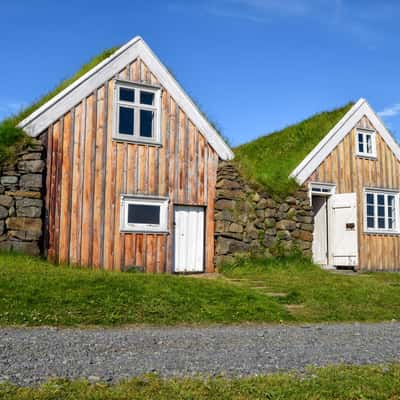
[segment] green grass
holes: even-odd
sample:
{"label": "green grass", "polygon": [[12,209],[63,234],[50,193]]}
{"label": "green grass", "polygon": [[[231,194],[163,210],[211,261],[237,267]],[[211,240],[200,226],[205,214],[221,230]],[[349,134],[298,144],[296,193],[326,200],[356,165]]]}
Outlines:
{"label": "green grass", "polygon": [[297,187],[295,181],[289,178],[291,172],[333,127],[344,115],[351,107],[354,103],[349,103],[348,105],[332,111],[319,113],[297,124],[289,126],[282,130],[259,138],[253,141],[240,146],[234,149],[235,157],[235,161],[239,168],[247,178],[262,186],[270,193],[280,197],[284,196],[294,191]]}
{"label": "green grass", "polygon": [[271,259],[247,259],[231,265],[224,265],[223,270],[224,275],[231,279],[236,279],[236,284],[242,287],[257,287],[257,291],[261,293],[282,293],[281,297],[276,297],[277,303],[294,305],[291,311],[293,317],[296,321],[307,322],[360,321],[369,321],[400,320],[400,275],[393,273],[369,273],[347,276],[325,271],[309,262],[308,260],[292,256],[294,257]]}
{"label": "green grass", "polygon": [[128,324],[153,324],[157,325],[219,323],[236,323],[250,321],[269,321],[290,320],[290,316],[282,305],[250,289],[236,287],[225,282],[168,275],[154,275],[135,273],[96,272],[91,270],[66,267],[56,267],[38,258],[12,254],[0,254],[0,325],[58,325],[62,326],[81,325],[99,325],[108,326]]}
{"label": "green grass", "polygon": [[282,373],[264,376],[236,379],[217,378],[207,379],[194,378],[164,379],[152,375],[140,377],[114,385],[110,385],[103,383],[91,384],[84,380],[76,381],[54,380],[40,386],[32,388],[26,387],[18,387],[7,384],[0,385],[0,398],[4,400],[99,400],[103,399],[112,400],[162,400],[166,399],[183,400],[203,399],[212,400],[259,400],[263,399],[268,400],[328,400],[394,400],[400,398],[400,366],[396,364],[388,366],[364,366],[360,367],[340,366],[310,369],[302,375],[291,373]]}
{"label": "green grass", "polygon": [[29,144],[29,139],[23,130],[17,127],[20,122],[44,104],[86,73],[95,66],[115,52],[118,47],[114,47],[104,51],[100,54],[92,58],[89,62],[85,64],[71,77],[63,81],[48,93],[44,95],[30,105],[25,108],[18,113],[0,121],[0,164],[11,161],[15,155],[19,151]]}
{"label": "green grass", "polygon": [[400,320],[400,275],[391,273],[360,274],[355,276],[336,275],[322,270],[305,259],[296,257],[276,259],[258,259],[244,260],[236,264],[223,266],[223,276],[216,280],[169,275],[153,275],[137,273],[116,273],[60,266],[55,266],[39,258],[13,254],[0,254],[0,326],[21,325],[36,326],[43,325],[66,326],[114,326],[130,324],[146,324],[157,325],[262,322],[274,323],[285,322],[381,321]]}

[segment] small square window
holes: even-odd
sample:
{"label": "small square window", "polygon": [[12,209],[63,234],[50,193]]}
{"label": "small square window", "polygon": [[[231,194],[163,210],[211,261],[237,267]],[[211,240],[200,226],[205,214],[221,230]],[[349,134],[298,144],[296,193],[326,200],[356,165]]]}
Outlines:
{"label": "small square window", "polygon": [[372,157],[376,157],[375,132],[367,130],[363,130],[359,129],[356,135],[356,142],[357,155],[361,156]]}
{"label": "small square window", "polygon": [[168,224],[167,222],[168,216],[168,199],[159,197],[141,197],[126,195],[121,195],[121,231],[140,232],[166,232]]}

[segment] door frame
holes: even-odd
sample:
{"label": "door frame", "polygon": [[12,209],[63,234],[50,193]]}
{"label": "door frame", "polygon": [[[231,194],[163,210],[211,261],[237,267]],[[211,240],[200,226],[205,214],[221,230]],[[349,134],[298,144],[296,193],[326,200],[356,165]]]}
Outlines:
{"label": "door frame", "polygon": [[324,266],[320,264],[321,268],[328,269],[332,269],[334,268],[332,256],[332,225],[333,227],[332,219],[331,196],[336,194],[336,186],[335,184],[319,182],[309,182],[309,194],[310,204],[312,208],[312,203],[313,197],[326,197],[326,217],[327,246],[326,265]]}
{"label": "door frame", "polygon": [[[207,207],[203,205],[184,204],[180,203],[174,203],[172,206],[172,239],[172,270],[171,268],[173,274],[180,274],[184,275],[189,274],[201,274],[205,273],[206,269],[206,258],[207,234],[206,236],[207,228],[207,219],[206,217]],[[175,239],[176,235],[175,234],[176,230],[175,228],[176,224],[175,219],[175,210],[180,207],[186,207],[201,208],[203,211],[203,263],[201,271],[176,271],[175,268],[176,255],[175,248]]]}

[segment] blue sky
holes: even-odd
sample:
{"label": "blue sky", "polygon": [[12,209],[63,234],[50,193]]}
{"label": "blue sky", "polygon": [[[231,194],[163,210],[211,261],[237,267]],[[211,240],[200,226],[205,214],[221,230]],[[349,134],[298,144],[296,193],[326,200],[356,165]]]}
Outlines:
{"label": "blue sky", "polygon": [[400,2],[396,0],[379,1],[355,0],[212,0],[205,1],[177,0],[118,0],[118,2],[77,0],[60,1],[48,0],[13,0],[2,2],[0,16],[0,44],[2,51],[0,66],[0,118],[19,109],[55,86],[58,82],[74,73],[83,63],[106,48],[124,43],[137,35],[141,35],[176,76],[188,93],[195,99],[234,146],[303,119],[317,112],[334,108],[364,96],[381,115],[389,129],[400,139],[400,94],[399,85],[400,45]]}

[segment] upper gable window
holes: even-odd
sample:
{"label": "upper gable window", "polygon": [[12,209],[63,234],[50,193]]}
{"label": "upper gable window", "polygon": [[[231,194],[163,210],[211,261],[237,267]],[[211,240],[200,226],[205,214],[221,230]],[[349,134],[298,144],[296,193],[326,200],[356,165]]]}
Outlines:
{"label": "upper gable window", "polygon": [[115,99],[114,103],[115,115],[114,138],[121,140],[153,144],[160,144],[160,97],[161,89],[155,86],[138,84],[133,82],[123,81],[116,81],[115,88]]}
{"label": "upper gable window", "polygon": [[356,154],[359,156],[374,158],[376,157],[376,144],[375,131],[360,129],[356,129]]}

